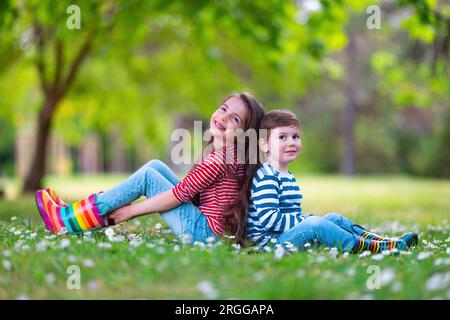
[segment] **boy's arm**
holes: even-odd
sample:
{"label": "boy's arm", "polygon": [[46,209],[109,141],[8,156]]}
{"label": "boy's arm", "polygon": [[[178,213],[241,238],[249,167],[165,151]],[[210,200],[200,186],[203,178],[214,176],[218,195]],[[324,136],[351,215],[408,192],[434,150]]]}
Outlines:
{"label": "boy's arm", "polygon": [[181,203],[174,195],[171,189],[166,191],[132,205],[127,205],[116,210],[109,214],[109,218],[113,220],[114,224],[117,224],[126,221],[135,217],[149,213],[160,212],[164,212],[173,208],[177,207]]}

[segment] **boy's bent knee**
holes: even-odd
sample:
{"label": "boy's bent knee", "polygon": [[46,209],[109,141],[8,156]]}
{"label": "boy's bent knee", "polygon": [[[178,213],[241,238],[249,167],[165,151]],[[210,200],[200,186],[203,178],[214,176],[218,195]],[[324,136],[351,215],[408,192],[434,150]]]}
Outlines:
{"label": "boy's bent knee", "polygon": [[311,216],[302,222],[306,225],[311,228],[315,228],[323,226],[325,219],[319,216]]}
{"label": "boy's bent knee", "polygon": [[340,221],[342,219],[342,215],[337,213],[330,213],[325,215],[324,214],[323,218],[329,221],[334,222]]}

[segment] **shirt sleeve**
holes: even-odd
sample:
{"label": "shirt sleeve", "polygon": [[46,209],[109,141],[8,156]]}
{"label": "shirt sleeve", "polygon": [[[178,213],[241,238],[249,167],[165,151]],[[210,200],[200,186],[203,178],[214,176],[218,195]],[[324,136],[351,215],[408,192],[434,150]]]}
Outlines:
{"label": "shirt sleeve", "polygon": [[209,155],[183,178],[172,190],[173,193],[179,202],[191,202],[195,195],[201,191],[209,187],[213,184],[227,175],[227,164],[223,157],[223,153],[214,151]]}
{"label": "shirt sleeve", "polygon": [[262,174],[257,176],[251,192],[252,201],[256,210],[256,218],[264,231],[269,232],[283,232],[289,229],[294,221],[290,221],[296,218],[289,214],[282,214],[279,207],[279,181],[275,175]]}

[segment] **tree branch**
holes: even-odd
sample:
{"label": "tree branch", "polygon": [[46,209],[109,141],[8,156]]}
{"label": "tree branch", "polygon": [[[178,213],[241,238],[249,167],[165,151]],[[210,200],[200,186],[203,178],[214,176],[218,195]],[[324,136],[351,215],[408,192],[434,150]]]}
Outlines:
{"label": "tree branch", "polygon": [[60,88],[59,92],[60,96],[64,96],[70,86],[75,78],[80,67],[85,59],[88,55],[90,51],[92,46],[93,32],[89,32],[80,50],[75,58],[69,67],[69,71]]}
{"label": "tree branch", "polygon": [[44,55],[45,51],[46,41],[43,28],[38,21],[34,21],[34,32],[37,39],[37,47],[38,51],[37,56],[37,67],[39,75],[40,82],[41,88],[45,95],[48,95],[49,90],[49,86],[46,77],[46,65],[44,59]]}
{"label": "tree branch", "polygon": [[56,39],[55,42],[55,60],[56,62],[55,67],[55,71],[53,83],[53,87],[55,88],[59,88],[60,86],[60,81],[64,66],[64,60],[63,62],[64,56],[64,49],[63,44],[60,39]]}

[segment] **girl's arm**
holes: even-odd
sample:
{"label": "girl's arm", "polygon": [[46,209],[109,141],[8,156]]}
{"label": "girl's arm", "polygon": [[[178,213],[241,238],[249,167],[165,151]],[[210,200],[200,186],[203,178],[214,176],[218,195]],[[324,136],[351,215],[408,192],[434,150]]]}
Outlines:
{"label": "girl's arm", "polygon": [[212,152],[195,168],[189,172],[187,176],[172,189],[145,200],[134,205],[128,205],[120,208],[112,212],[109,217],[116,224],[147,213],[162,212],[169,210],[177,206],[181,203],[187,202],[191,202],[194,196],[201,191],[209,187],[224,176],[227,168],[224,159],[225,154],[221,153]]}
{"label": "girl's arm", "polygon": [[176,207],[181,204],[174,195],[171,189],[149,198],[135,204],[127,205],[116,210],[109,214],[109,218],[113,220],[114,224],[117,224],[126,221],[135,217],[143,215],[149,213],[160,212],[164,212]]}

